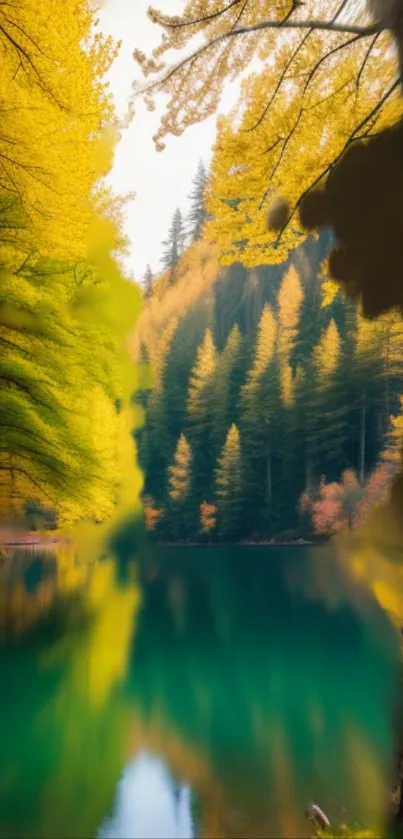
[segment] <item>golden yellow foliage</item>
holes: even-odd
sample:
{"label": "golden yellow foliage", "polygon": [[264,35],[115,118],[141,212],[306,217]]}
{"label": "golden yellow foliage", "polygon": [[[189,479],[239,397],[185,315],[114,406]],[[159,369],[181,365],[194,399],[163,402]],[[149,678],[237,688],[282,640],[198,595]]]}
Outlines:
{"label": "golden yellow foliage", "polygon": [[122,424],[137,379],[124,344],[125,333],[131,328],[141,299],[138,290],[124,279],[115,255],[123,253],[122,215],[125,198],[116,199],[102,181],[111,167],[117,136],[113,103],[105,76],[120,46],[96,32],[96,7],[86,0],[68,0],[59,7],[39,0],[24,0],[20,3],[3,3],[0,8],[0,109],[2,124],[0,143],[0,422],[3,444],[0,456],[0,501],[3,515],[18,515],[28,499],[58,510],[60,524],[69,524],[81,517],[99,521],[110,516],[117,502],[117,486],[124,473]]}
{"label": "golden yellow foliage", "polygon": [[282,360],[280,367],[280,375],[281,395],[283,403],[286,407],[290,407],[293,405],[295,396],[295,383],[291,366],[289,362]]}
{"label": "golden yellow foliage", "polygon": [[[96,200],[95,182],[110,169],[112,148],[116,138],[111,132],[114,116],[112,102],[104,77],[117,53],[118,47],[111,39],[95,33],[96,8],[83,0],[67,0],[58,6],[57,13],[43,0],[23,0],[23,2],[2,4],[0,11],[0,56],[1,69],[0,92],[2,130],[0,140],[1,177],[0,189],[21,204],[29,224],[23,238],[23,253],[28,248],[40,254],[61,259],[80,260],[86,255],[88,225],[92,219]],[[21,231],[11,231],[13,254],[8,250],[8,256],[16,268],[21,260],[18,244]]]}
{"label": "golden yellow foliage", "polygon": [[303,299],[303,292],[301,283],[297,272],[292,265],[284,276],[281,283],[277,299],[279,310],[279,325],[280,329],[279,338],[279,351],[288,353],[294,340],[299,321],[300,311]]}
{"label": "golden yellow foliage", "polygon": [[190,486],[191,450],[190,446],[183,433],[182,433],[179,438],[174,456],[174,462],[169,468],[169,497],[176,503],[183,502],[189,494]]}
{"label": "golden yellow foliage", "polygon": [[154,293],[147,307],[142,311],[130,341],[130,345],[132,356],[135,361],[141,361],[141,346],[145,345],[154,373],[159,369],[161,349],[172,335],[177,323],[177,319],[191,308],[212,285],[216,279],[219,269],[219,252],[218,248],[201,241],[194,244],[188,249],[180,260],[175,285],[167,288],[167,275],[163,275],[160,280],[155,282]]}
{"label": "golden yellow foliage", "polygon": [[303,290],[298,274],[292,265],[284,276],[279,289],[277,300],[279,312],[278,318],[279,322],[278,353],[280,364],[281,391],[283,403],[288,407],[293,404],[294,396],[294,383],[293,374],[290,362],[290,356],[296,341],[301,307],[303,299]]}
{"label": "golden yellow foliage", "polygon": [[323,383],[327,382],[329,378],[336,370],[340,359],[340,355],[341,339],[335,321],[332,319],[327,327],[322,334],[319,342],[314,351],[315,363],[318,375],[318,380]]}
{"label": "golden yellow foliage", "polygon": [[216,516],[217,510],[216,506],[205,501],[200,504],[200,509],[199,514],[201,531],[204,533],[208,533],[215,528],[216,520]]}
{"label": "golden yellow foliage", "polygon": [[332,280],[328,280],[322,283],[321,289],[323,297],[322,298],[322,308],[326,308],[332,304],[336,297],[340,292],[340,285],[336,282]]}
{"label": "golden yellow foliage", "polygon": [[[154,94],[163,91],[169,96],[167,109],[154,140],[158,149],[164,148],[164,139],[167,134],[179,135],[190,125],[205,119],[218,109],[222,93],[227,83],[246,73],[237,105],[228,117],[220,119],[208,195],[208,209],[213,217],[206,227],[206,236],[223,246],[225,265],[239,257],[239,242],[243,242],[242,259],[248,265],[282,261],[289,248],[295,245],[304,233],[295,214],[301,195],[319,180],[338,159],[346,145],[360,136],[366,136],[397,120],[402,115],[402,103],[397,91],[395,54],[391,46],[391,37],[381,23],[371,21],[363,15],[362,4],[309,0],[303,3],[248,0],[243,3],[238,0],[223,6],[220,0],[188,0],[181,15],[170,17],[153,9],[149,11],[150,18],[162,29],[162,41],[149,58],[136,51],[135,56],[149,82],[135,89],[135,95],[142,94],[151,108]],[[272,200],[280,195],[285,198],[290,208],[287,228],[279,243],[277,234],[267,230],[267,213]],[[197,35],[200,43],[172,67],[165,63],[165,55],[171,49],[191,48]],[[258,60],[263,68],[253,72]]]}
{"label": "golden yellow foliage", "polygon": [[397,415],[390,418],[391,427],[390,436],[390,445],[387,450],[386,454],[386,458],[395,462],[400,462],[402,458],[401,452],[401,448],[403,440],[403,397],[399,396],[401,412]]}
{"label": "golden yellow foliage", "polygon": [[259,323],[255,357],[252,367],[248,375],[248,380],[245,386],[245,391],[257,384],[259,378],[265,371],[274,357],[276,344],[277,328],[277,323],[270,306],[266,304],[262,312]]}
{"label": "golden yellow foliage", "polygon": [[144,496],[143,501],[144,508],[145,526],[147,531],[154,531],[157,525],[159,519],[163,513],[163,510],[155,507],[153,499],[149,496]]}
{"label": "golden yellow foliage", "polygon": [[217,354],[212,335],[211,330],[207,329],[202,343],[198,348],[196,357],[196,361],[189,380],[188,405],[188,411],[190,416],[194,418],[204,410],[204,403],[203,398],[205,389],[211,381],[216,368],[217,360]]}

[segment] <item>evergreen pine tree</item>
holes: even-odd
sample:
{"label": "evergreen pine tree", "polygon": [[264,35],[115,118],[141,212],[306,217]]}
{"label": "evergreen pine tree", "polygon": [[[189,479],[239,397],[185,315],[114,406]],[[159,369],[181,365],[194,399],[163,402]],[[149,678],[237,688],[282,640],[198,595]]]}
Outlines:
{"label": "evergreen pine tree", "polygon": [[185,243],[185,233],[182,214],[178,207],[174,213],[168,235],[168,239],[163,242],[164,250],[161,260],[164,269],[168,271],[169,275],[169,282],[171,286],[174,283],[176,278],[176,271],[179,259],[183,252]]}
{"label": "evergreen pine tree", "polygon": [[147,421],[149,460],[150,465],[147,477],[147,490],[153,497],[158,505],[163,503],[165,496],[167,467],[171,460],[175,442],[172,446],[171,436],[168,429],[169,397],[165,389],[165,374],[172,343],[177,327],[177,319],[173,318],[163,331],[157,346],[153,348],[153,385],[147,400]]}
{"label": "evergreen pine tree", "polygon": [[184,434],[180,434],[175,451],[173,461],[168,470],[168,493],[169,499],[167,507],[168,518],[166,530],[175,538],[188,538],[197,526],[198,510],[193,510],[190,497],[192,477],[192,450]]}
{"label": "evergreen pine tree", "polygon": [[378,409],[379,423],[378,422],[379,444],[382,445],[383,435],[388,432],[390,425],[390,416],[400,409],[400,397],[403,387],[403,326],[400,313],[393,311],[381,317],[378,322],[381,334],[381,351],[383,363],[382,377],[383,381]]}
{"label": "evergreen pine tree", "polygon": [[270,306],[266,303],[259,322],[254,359],[245,384],[242,390],[242,421],[245,456],[245,495],[248,499],[248,522],[252,532],[272,532],[274,495],[273,491],[274,459],[279,463],[280,455],[278,440],[280,429],[280,404],[278,360],[276,355],[277,341],[277,323]]}
{"label": "evergreen pine tree", "polygon": [[147,265],[143,283],[144,283],[144,297],[147,301],[151,298],[153,291],[154,276],[152,271],[150,265]]}
{"label": "evergreen pine tree", "polygon": [[353,378],[353,399],[351,420],[355,431],[355,444],[354,459],[358,472],[361,485],[363,485],[371,464],[370,452],[372,447],[371,442],[375,431],[374,422],[379,404],[384,402],[384,375],[385,371],[384,344],[381,325],[375,321],[366,321],[358,310],[356,316],[356,330],[354,360],[351,374]]}
{"label": "evergreen pine tree", "polygon": [[213,432],[214,379],[217,363],[217,353],[211,331],[207,329],[202,343],[197,350],[196,360],[190,375],[187,406],[187,416],[189,427],[189,435],[192,445],[194,460],[195,488],[199,502],[203,501],[210,493],[211,488],[213,465],[211,454],[211,448]]}
{"label": "evergreen pine tree", "polygon": [[189,234],[192,242],[198,241],[201,238],[204,224],[208,217],[205,205],[205,195],[207,183],[207,175],[204,163],[200,158],[198,165],[197,171],[192,183],[193,187],[192,191],[188,197],[191,203],[187,221],[188,225]]}
{"label": "evergreen pine tree", "polygon": [[293,380],[293,367],[301,308],[304,296],[300,280],[295,269],[292,265],[282,279],[277,298],[279,330],[278,343],[278,350],[281,375],[281,392],[283,404],[288,407],[292,405],[294,397]]}
{"label": "evergreen pine tree", "polygon": [[403,396],[400,396],[399,401],[399,413],[390,417],[390,428],[387,437],[387,445],[386,449],[383,453],[383,459],[390,463],[397,464],[401,463],[401,449],[403,438]]}
{"label": "evergreen pine tree", "polygon": [[169,468],[169,496],[172,501],[177,504],[185,502],[189,494],[191,477],[190,471],[191,465],[191,448],[183,433],[179,437],[174,456],[174,462]]}
{"label": "evergreen pine tree", "polygon": [[236,538],[242,530],[241,515],[241,459],[240,436],[238,429],[234,423],[230,428],[216,469],[216,485],[218,529],[221,536],[228,539]]}
{"label": "evergreen pine tree", "polygon": [[207,329],[205,333],[203,341],[197,352],[196,361],[191,374],[189,383],[188,406],[189,417],[192,423],[197,423],[199,419],[205,416],[205,411],[204,398],[207,388],[211,381],[216,368],[217,358],[217,354],[212,335],[211,330]]}
{"label": "evergreen pine tree", "polygon": [[331,319],[321,336],[308,361],[305,369],[304,384],[307,389],[300,392],[300,398],[305,401],[305,417],[304,430],[306,469],[306,490],[311,491],[315,479],[319,478],[319,472],[327,474],[335,463],[338,475],[343,465],[343,454],[347,433],[347,406],[344,399],[344,369],[342,363],[343,358],[341,337],[335,321]]}
{"label": "evergreen pine tree", "polygon": [[215,373],[213,411],[213,434],[214,456],[220,451],[225,441],[227,430],[233,423],[238,421],[239,409],[239,394],[242,372],[243,341],[239,327],[236,323],[229,335],[224,349],[218,359]]}

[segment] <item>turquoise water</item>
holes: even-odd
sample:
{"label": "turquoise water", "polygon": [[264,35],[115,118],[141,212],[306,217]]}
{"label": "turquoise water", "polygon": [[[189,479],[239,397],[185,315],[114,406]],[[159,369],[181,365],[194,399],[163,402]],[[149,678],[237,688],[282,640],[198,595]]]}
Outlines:
{"label": "turquoise water", "polygon": [[340,569],[328,548],[158,548],[128,563],[106,559],[90,565],[76,562],[72,551],[51,555],[21,552],[0,567],[0,755],[0,837],[116,837],[160,839],[171,837],[305,837],[312,832],[303,812],[309,800],[318,803],[336,826],[345,821],[377,825],[384,807],[386,774],[390,768],[392,727],[391,710],[397,667],[397,650],[393,632],[378,606]]}

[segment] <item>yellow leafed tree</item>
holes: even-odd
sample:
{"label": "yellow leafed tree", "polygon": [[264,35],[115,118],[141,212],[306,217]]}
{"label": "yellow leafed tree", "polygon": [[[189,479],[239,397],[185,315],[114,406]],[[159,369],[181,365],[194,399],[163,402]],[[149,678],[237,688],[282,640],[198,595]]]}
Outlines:
{"label": "yellow leafed tree", "polygon": [[[188,0],[181,15],[168,16],[152,8],[148,15],[162,30],[161,44],[147,57],[136,51],[135,55],[146,78],[144,84],[135,85],[134,95],[143,95],[152,108],[153,95],[162,91],[168,95],[168,105],[155,138],[157,148],[162,149],[167,134],[179,135],[190,125],[205,119],[218,109],[226,83],[246,74],[237,105],[228,118],[220,120],[208,194],[208,209],[213,218],[206,228],[206,235],[224,247],[226,264],[239,257],[239,242],[243,242],[242,257],[245,264],[252,265],[283,260],[286,252],[304,234],[295,214],[302,195],[326,175],[348,145],[360,136],[367,136],[396,121],[402,115],[402,104],[398,95],[397,61],[391,38],[400,36],[381,4],[376,5],[380,14],[374,15],[374,5],[342,0],[296,3],[291,0],[276,1],[238,0],[223,5],[219,0],[202,3],[197,0]],[[279,245],[278,236],[267,231],[267,210],[277,193],[287,199],[289,208],[284,221],[287,228]],[[170,49],[183,50],[175,65],[166,64],[166,55]]]}
{"label": "yellow leafed tree", "polygon": [[67,260],[81,259],[85,256],[88,239],[88,225],[92,221],[97,179],[108,171],[111,162],[112,136],[114,115],[111,96],[103,78],[117,53],[118,46],[111,39],[95,33],[96,9],[88,0],[67,0],[54,9],[42,0],[23,0],[18,3],[5,3],[0,8],[0,40],[1,68],[0,92],[2,129],[0,138],[1,190],[21,204],[29,221],[26,239],[36,252]]}
{"label": "yellow leafed tree", "polygon": [[202,345],[198,348],[196,360],[189,382],[188,407],[189,414],[192,419],[196,419],[200,413],[204,411],[204,405],[203,398],[205,393],[205,389],[209,386],[216,368],[217,358],[217,353],[215,347],[211,330],[207,328]]}
{"label": "yellow leafed tree", "polygon": [[315,363],[319,384],[326,385],[332,375],[336,370],[340,361],[341,339],[335,322],[332,318],[327,328],[324,331],[317,346],[314,351]]}
{"label": "yellow leafed tree", "polygon": [[279,330],[278,349],[280,365],[280,373],[282,397],[283,403],[289,407],[294,401],[294,379],[291,364],[291,355],[294,348],[297,336],[300,313],[303,297],[302,286],[295,268],[291,266],[284,276],[279,291],[277,300],[279,311]]}
{"label": "yellow leafed tree", "polygon": [[135,370],[130,364],[123,339],[133,324],[140,301],[139,291],[125,280],[114,255],[124,253],[125,243],[122,228],[123,197],[116,199],[102,181],[111,166],[117,136],[112,98],[104,77],[120,46],[96,32],[96,8],[87,0],[69,0],[57,7],[38,0],[17,2],[0,5],[1,100],[0,174],[0,424],[2,439],[0,458],[0,514],[7,517],[21,514],[28,500],[57,511],[59,523],[71,523],[83,517],[99,521],[109,516],[117,502],[119,481],[126,469],[122,426],[127,434],[129,398],[135,387]]}
{"label": "yellow leafed tree", "polygon": [[183,433],[179,438],[174,457],[174,463],[169,469],[169,485],[170,489],[169,494],[171,499],[176,503],[183,502],[189,494],[191,476],[190,472],[191,464],[191,448]]}
{"label": "yellow leafed tree", "polygon": [[265,371],[274,357],[276,345],[277,323],[270,306],[266,304],[260,317],[254,362],[248,375],[248,379],[244,387],[244,393],[248,392],[256,386],[260,377]]}

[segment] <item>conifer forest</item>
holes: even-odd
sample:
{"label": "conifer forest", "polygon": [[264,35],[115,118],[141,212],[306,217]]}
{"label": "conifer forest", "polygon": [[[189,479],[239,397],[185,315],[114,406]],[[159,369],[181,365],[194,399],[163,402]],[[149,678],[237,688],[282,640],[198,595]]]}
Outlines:
{"label": "conifer forest", "polygon": [[332,244],[332,231],[325,231],[294,249],[283,263],[246,268],[240,261],[220,269],[217,250],[202,238],[207,218],[205,171],[201,162],[194,180],[189,217],[183,221],[178,209],[174,215],[162,262],[164,270],[156,280],[145,277],[146,303],[136,335],[137,362],[152,366],[153,385],[135,396],[145,410],[146,422],[137,435],[139,462],[145,476],[144,499],[147,528],[160,540],[289,541],[334,535],[343,527],[354,528],[365,521],[372,504],[385,502],[398,464],[400,438],[403,426],[401,394],[403,390],[403,331],[399,312],[388,312],[375,321],[367,321],[358,302],[346,299],[329,281],[326,264]]}

